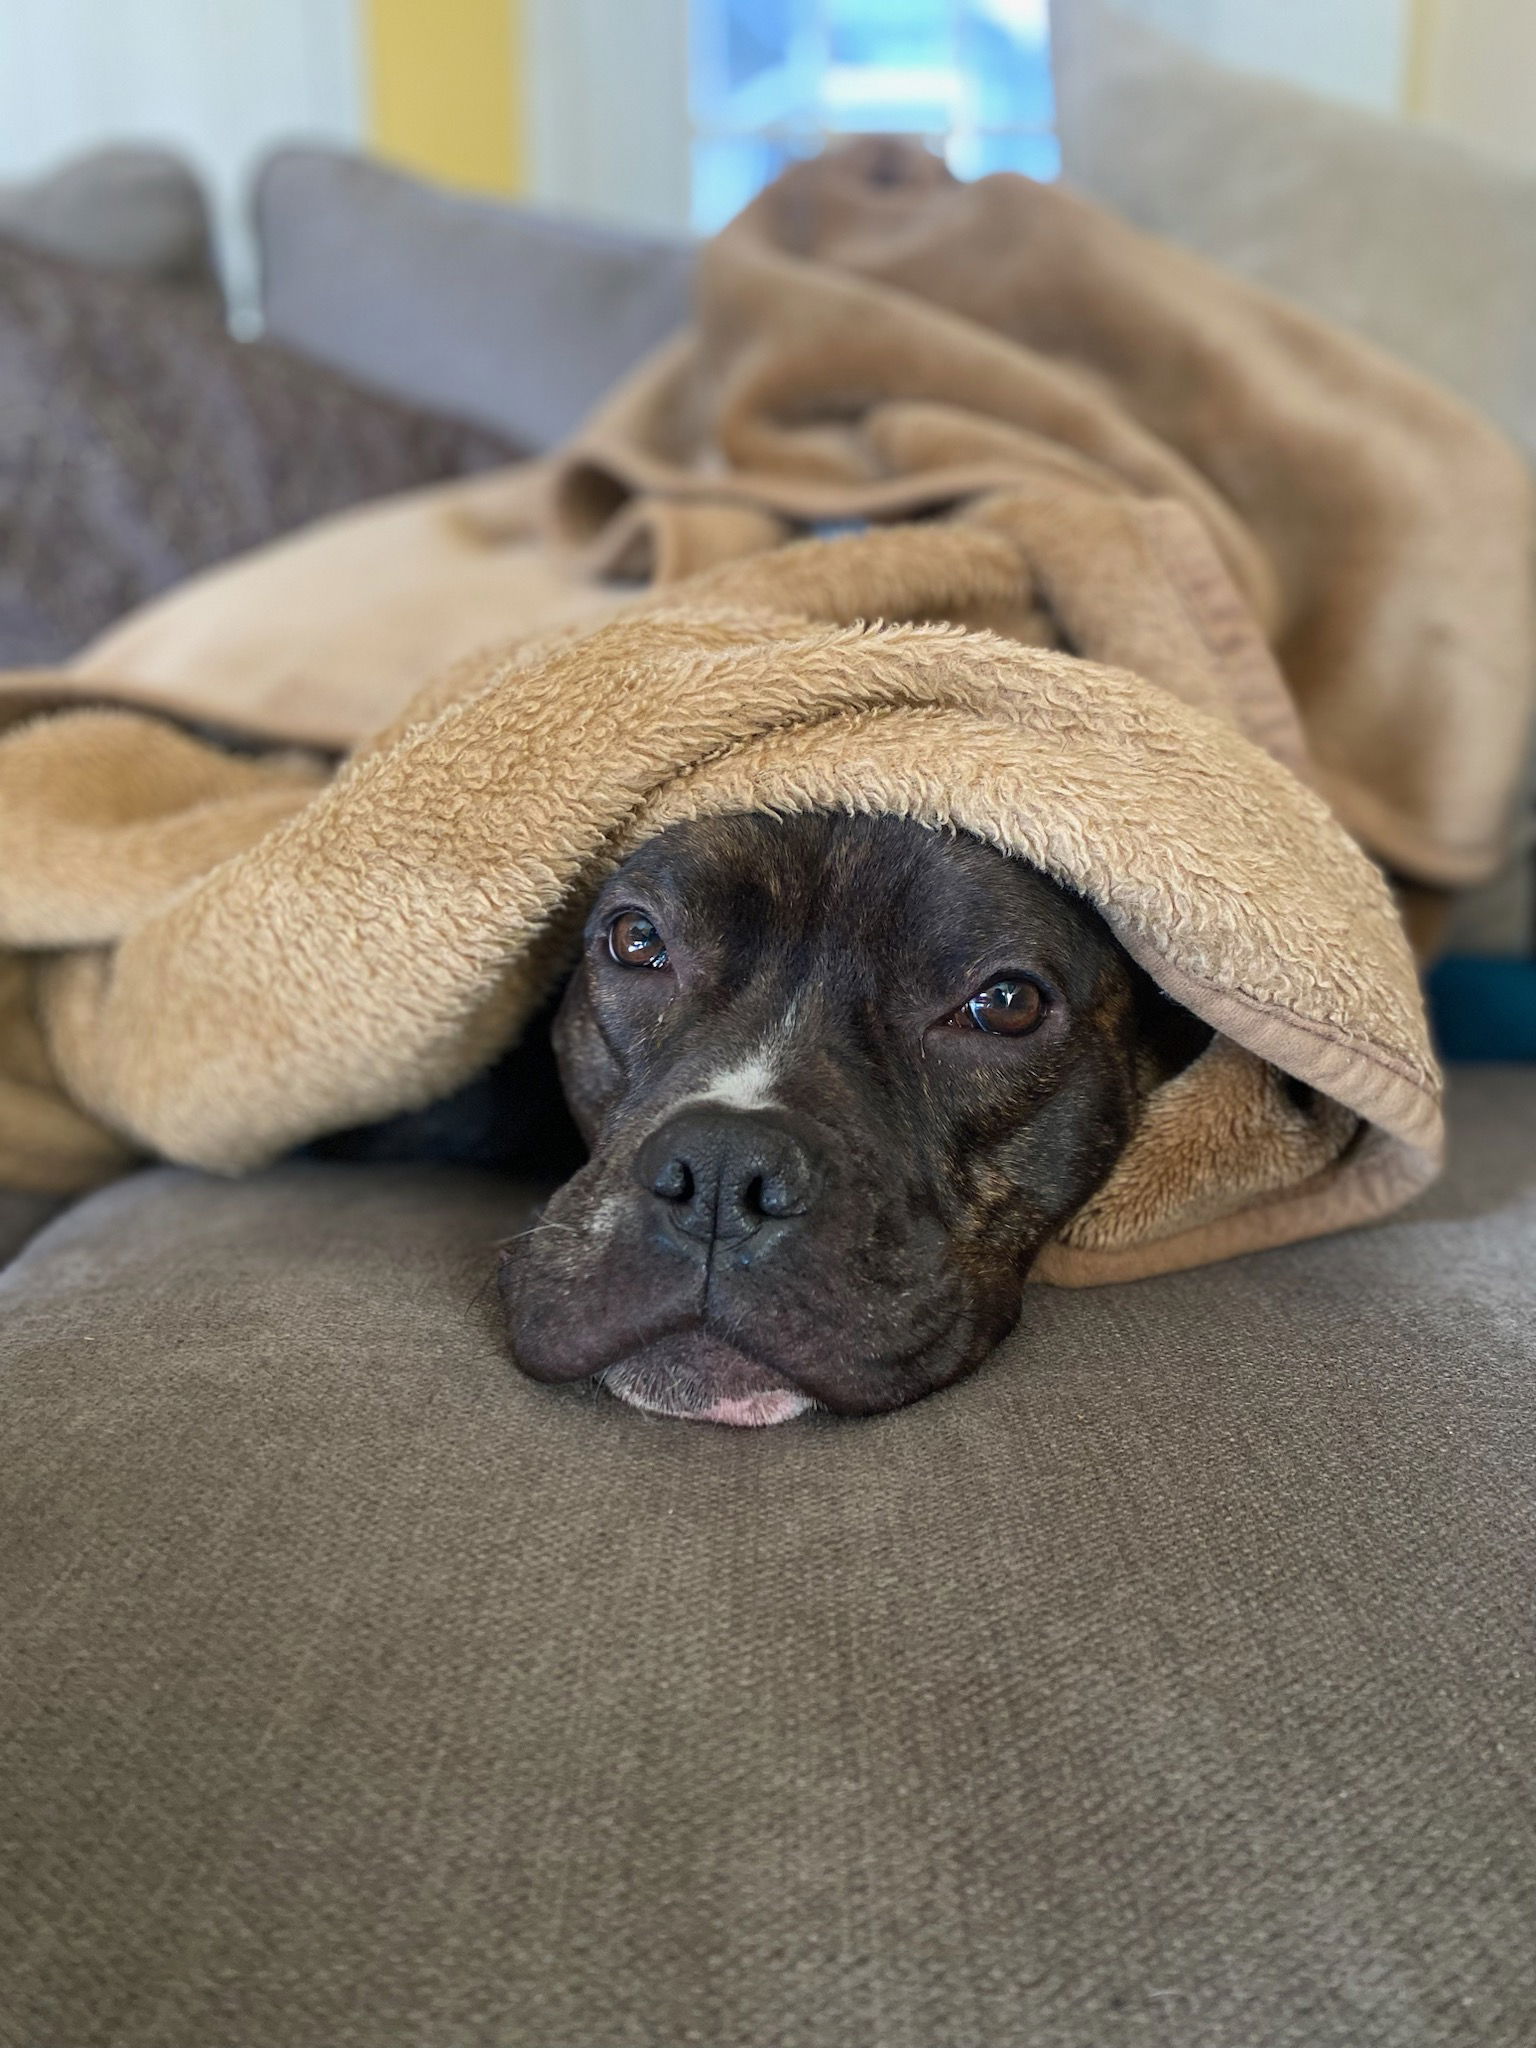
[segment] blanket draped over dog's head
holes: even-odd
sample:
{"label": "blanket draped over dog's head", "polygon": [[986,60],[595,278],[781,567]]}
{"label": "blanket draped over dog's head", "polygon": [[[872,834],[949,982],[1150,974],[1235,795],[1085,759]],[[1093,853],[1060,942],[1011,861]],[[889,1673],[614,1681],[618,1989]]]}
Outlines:
{"label": "blanket draped over dog's head", "polygon": [[[916,148],[872,143],[790,171],[703,253],[694,327],[645,365],[538,477],[394,511],[376,590],[355,593],[356,642],[330,618],[313,633],[331,652],[304,685],[269,653],[277,629],[302,648],[309,622],[292,593],[366,557],[366,525],[315,534],[161,602],[66,674],[0,680],[0,1157],[0,1182],[87,1186],[145,1151],[223,1171],[250,1168],[313,1136],[436,1099],[505,1048],[563,970],[590,894],[619,858],[670,821],[739,809],[882,811],[976,834],[1082,892],[1163,988],[1216,1028],[1210,1050],[1159,1092],[1111,1179],[1036,1268],[1058,1281],[1135,1277],[1381,1215],[1432,1177],[1442,1142],[1437,1079],[1401,917],[1376,861],[1425,892],[1473,881],[1496,862],[1530,703],[1529,488],[1518,461],[1483,423],[1385,358],[1054,190],[1006,175],[964,187]],[[410,584],[410,662],[377,653],[410,519],[431,572]],[[503,650],[456,662],[464,612],[498,624]],[[290,747],[232,749],[193,727],[209,719]],[[517,530],[534,491],[537,532]]]}

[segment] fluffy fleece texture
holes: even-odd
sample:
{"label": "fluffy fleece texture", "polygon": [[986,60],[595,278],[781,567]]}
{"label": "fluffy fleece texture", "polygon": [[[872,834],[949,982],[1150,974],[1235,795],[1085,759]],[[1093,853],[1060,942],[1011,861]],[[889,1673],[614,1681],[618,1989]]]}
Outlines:
{"label": "fluffy fleece texture", "polygon": [[[1528,683],[1526,486],[1518,463],[1482,423],[1383,360],[1055,193],[1006,177],[962,189],[922,154],[878,144],[789,173],[706,253],[698,328],[642,369],[546,476],[477,489],[459,540],[538,567],[517,581],[522,644],[430,675],[429,653],[451,654],[445,568],[405,663],[367,678],[380,620],[316,628],[332,657],[306,679],[258,654],[295,576],[317,603],[336,532],[232,572],[122,629],[113,695],[285,736],[359,742],[339,773],[311,755],[240,759],[140,711],[85,709],[18,724],[0,758],[0,1177],[35,1186],[83,1185],[144,1150],[229,1172],[257,1165],[306,1137],[433,1100],[507,1044],[562,967],[586,899],[617,859],[670,821],[735,809],[872,809],[973,832],[1082,890],[1161,985],[1217,1028],[1211,1051],[1158,1095],[1113,1178],[1035,1269],[1060,1282],[1129,1278],[1365,1220],[1404,1201],[1434,1173],[1441,1142],[1437,1081],[1402,923],[1366,845],[1425,884],[1452,885],[1495,857]],[[100,648],[71,676],[9,679],[12,717],[109,694]],[[594,628],[602,572],[658,586]],[[784,545],[810,519],[887,520],[863,534]],[[518,552],[532,489],[543,493],[542,550]],[[387,561],[408,554],[409,508],[391,508]],[[366,518],[343,536],[353,578],[368,558]],[[304,646],[304,610],[283,620],[287,646]],[[447,551],[439,492],[430,562]]]}
{"label": "fluffy fleece texture", "polygon": [[[1124,1277],[1377,1214],[1422,1185],[1437,1161],[1440,1113],[1409,952],[1384,883],[1316,796],[1230,722],[1132,674],[943,624],[865,627],[730,605],[775,583],[826,578],[856,605],[864,575],[881,576],[891,534],[795,548],[704,581],[687,609],[645,609],[565,644],[460,672],[322,789],[304,762],[238,762],[130,713],[82,713],[32,724],[0,750],[6,825],[0,915],[8,934],[43,901],[60,949],[34,959],[36,1013],[67,1096],[132,1144],[219,1170],[253,1167],[313,1133],[430,1100],[476,1070],[509,1038],[549,984],[590,888],[628,850],[673,820],[737,809],[869,808],[972,831],[1091,895],[1132,953],[1224,1035],[1147,1120],[1114,1180],[1044,1263],[1048,1278]],[[1323,1091],[1310,1104],[1283,1086],[1285,1073]],[[983,530],[973,540],[982,555],[1009,543]]]}

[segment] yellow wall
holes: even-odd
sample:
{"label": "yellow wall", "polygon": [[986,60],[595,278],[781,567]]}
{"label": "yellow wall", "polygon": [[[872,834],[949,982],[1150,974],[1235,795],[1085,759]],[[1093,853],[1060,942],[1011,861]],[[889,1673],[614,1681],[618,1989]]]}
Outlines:
{"label": "yellow wall", "polygon": [[521,0],[362,0],[368,141],[381,155],[454,185],[495,194],[520,191],[526,179],[521,96]]}

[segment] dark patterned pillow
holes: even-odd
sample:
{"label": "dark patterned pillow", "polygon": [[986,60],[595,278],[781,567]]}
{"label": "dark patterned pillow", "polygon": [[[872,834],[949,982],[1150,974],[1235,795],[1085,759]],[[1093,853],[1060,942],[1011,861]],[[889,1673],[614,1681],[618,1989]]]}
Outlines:
{"label": "dark patterned pillow", "polygon": [[232,339],[215,309],[184,293],[78,266],[0,237],[0,666],[41,665],[64,659],[129,609],[203,567],[363,500],[515,460],[522,452],[494,433],[424,412],[359,387],[340,374],[273,345]]}

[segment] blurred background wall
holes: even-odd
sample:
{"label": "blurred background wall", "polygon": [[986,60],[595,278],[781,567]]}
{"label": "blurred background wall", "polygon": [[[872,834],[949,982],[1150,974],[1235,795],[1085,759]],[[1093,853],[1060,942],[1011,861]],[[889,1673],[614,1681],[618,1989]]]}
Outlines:
{"label": "blurred background wall", "polygon": [[[274,143],[303,136],[366,148],[470,190],[511,195],[646,227],[711,229],[784,161],[835,129],[893,127],[934,134],[963,174],[1006,165],[1052,174],[1046,0],[0,0],[0,179],[30,177],[70,154],[106,141],[139,138],[171,143],[195,160],[214,192],[224,259],[237,302],[250,291],[242,196],[251,162]],[[1536,0],[1121,0],[1122,6],[1222,61],[1293,81],[1383,113],[1402,113],[1536,164]]]}

